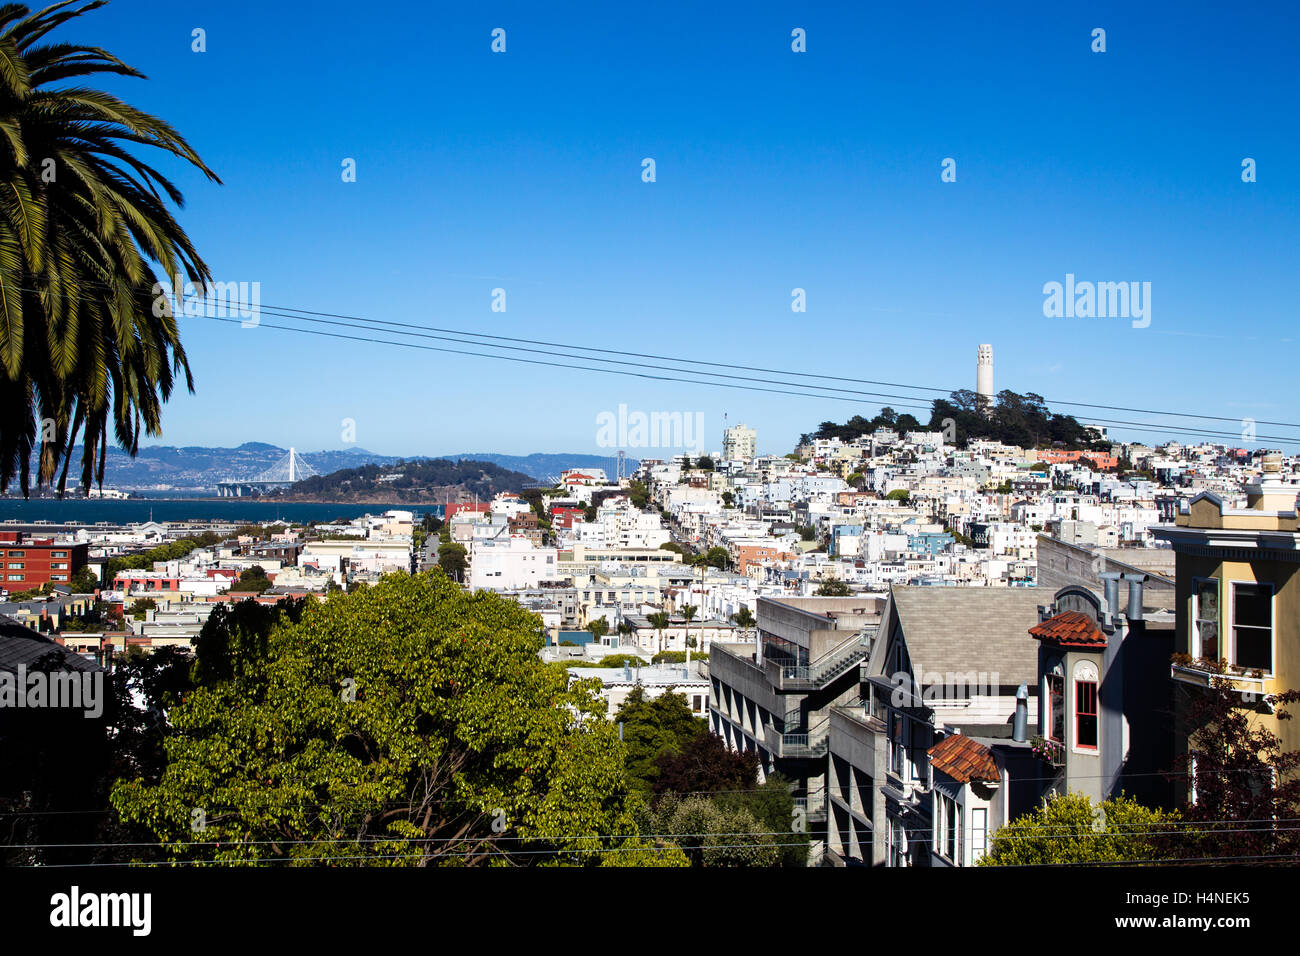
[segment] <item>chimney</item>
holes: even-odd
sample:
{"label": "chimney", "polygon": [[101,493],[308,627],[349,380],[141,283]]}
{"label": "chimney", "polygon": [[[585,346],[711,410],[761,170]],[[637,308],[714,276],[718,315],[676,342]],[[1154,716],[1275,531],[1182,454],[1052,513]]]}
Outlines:
{"label": "chimney", "polygon": [[1149,576],[1145,573],[1126,573],[1121,576],[1128,584],[1128,600],[1127,617],[1129,621],[1138,621],[1143,620],[1143,585]]}
{"label": "chimney", "polygon": [[1113,625],[1118,616],[1117,612],[1119,584],[1121,577],[1120,572],[1106,572],[1099,575],[1103,582],[1104,594],[1104,623]]}
{"label": "chimney", "polygon": [[1017,690],[1013,727],[1013,740],[1017,742],[1025,742],[1027,738],[1028,687],[1026,683],[1022,683]]}

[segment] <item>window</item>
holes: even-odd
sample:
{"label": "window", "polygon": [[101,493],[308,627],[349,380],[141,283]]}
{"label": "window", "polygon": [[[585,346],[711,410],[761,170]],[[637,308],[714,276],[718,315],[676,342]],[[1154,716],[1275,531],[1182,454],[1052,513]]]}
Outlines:
{"label": "window", "polygon": [[1049,704],[1049,712],[1048,735],[1050,739],[1059,743],[1064,743],[1064,682],[1063,675],[1054,673],[1048,676]]}
{"label": "window", "polygon": [[22,562],[10,562],[7,567],[11,570],[22,570],[25,568],[25,564]]}
{"label": "window", "polygon": [[960,865],[959,854],[960,828],[960,810],[955,801],[946,795],[940,793],[938,804],[939,813],[937,823],[938,831],[937,836],[940,855],[952,863]]}
{"label": "window", "polygon": [[898,775],[902,775],[904,745],[902,740],[903,728],[903,720],[901,716],[891,712],[889,716],[889,771]]}
{"label": "window", "polygon": [[24,574],[18,573],[20,574],[7,574],[7,581],[23,581],[25,578]]}
{"label": "window", "polygon": [[21,558],[25,557],[25,551],[21,550],[12,550],[7,553],[10,558]]}
{"label": "window", "polygon": [[1219,583],[1216,578],[1194,581],[1193,625],[1191,657],[1217,661],[1221,658],[1219,639]]}
{"label": "window", "polygon": [[973,862],[983,856],[987,849],[987,818],[988,812],[987,808],[972,808],[971,813],[972,845],[972,851],[971,858]]}
{"label": "window", "polygon": [[66,558],[68,555],[66,551],[55,551],[51,553],[51,557],[56,558]]}
{"label": "window", "polygon": [[1233,583],[1233,665],[1249,670],[1258,669],[1266,673],[1272,673],[1272,642],[1273,590],[1270,584],[1245,584]]}
{"label": "window", "polygon": [[1093,681],[1076,681],[1076,700],[1075,704],[1076,726],[1075,746],[1084,749],[1097,750],[1097,683]]}

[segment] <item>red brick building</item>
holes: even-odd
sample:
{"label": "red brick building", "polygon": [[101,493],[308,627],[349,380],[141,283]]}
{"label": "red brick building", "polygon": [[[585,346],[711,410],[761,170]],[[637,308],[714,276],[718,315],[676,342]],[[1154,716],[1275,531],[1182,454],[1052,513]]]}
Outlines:
{"label": "red brick building", "polygon": [[88,543],[58,542],[51,538],[36,538],[22,532],[0,532],[0,586],[11,593],[31,590],[46,584],[69,584],[76,573],[87,565]]}

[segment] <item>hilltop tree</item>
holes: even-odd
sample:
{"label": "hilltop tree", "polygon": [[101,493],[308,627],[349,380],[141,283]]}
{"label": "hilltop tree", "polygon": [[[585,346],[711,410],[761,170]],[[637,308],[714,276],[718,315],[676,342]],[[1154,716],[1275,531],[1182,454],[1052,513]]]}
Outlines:
{"label": "hilltop tree", "polygon": [[[157,776],[118,781],[111,800],[124,821],[150,827],[169,857],[241,864],[280,859],[293,864],[506,865],[681,862],[671,853],[658,856],[634,836],[619,742],[593,681],[575,681],[537,657],[544,640],[538,619],[513,602],[488,593],[467,594],[437,571],[417,576],[387,575],[377,585],[304,606],[297,622],[278,618],[261,644],[227,636],[238,658],[228,678],[216,671],[170,710],[166,765]],[[193,831],[195,807],[204,812],[202,831]]]}

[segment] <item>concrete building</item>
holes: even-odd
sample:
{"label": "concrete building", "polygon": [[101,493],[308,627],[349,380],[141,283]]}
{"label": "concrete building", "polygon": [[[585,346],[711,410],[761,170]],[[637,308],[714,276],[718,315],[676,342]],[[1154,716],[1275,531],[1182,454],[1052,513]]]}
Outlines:
{"label": "concrete building", "polygon": [[813,846],[813,863],[821,856],[827,817],[825,788],[830,709],[833,704],[855,700],[859,692],[859,666],[866,657],[879,624],[883,600],[876,598],[758,598],[757,644],[713,644],[710,657],[710,728],[734,750],[758,752],[762,777],[777,771],[795,783],[796,806],[803,812]]}
{"label": "concrete building", "polygon": [[722,457],[724,461],[751,461],[757,456],[756,431],[743,423],[727,428],[724,432],[722,447]]}

